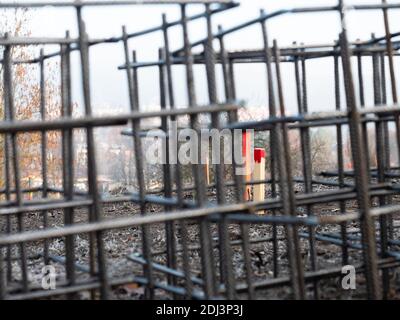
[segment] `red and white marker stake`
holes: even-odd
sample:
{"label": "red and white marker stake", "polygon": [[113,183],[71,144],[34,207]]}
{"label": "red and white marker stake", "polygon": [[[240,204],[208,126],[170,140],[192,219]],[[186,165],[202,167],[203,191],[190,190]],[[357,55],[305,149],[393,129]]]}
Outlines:
{"label": "red and white marker stake", "polygon": [[[266,153],[264,149],[260,148],[256,148],[254,151],[254,160],[255,162],[254,167],[253,180],[256,181],[264,181],[266,178],[266,171],[265,167],[266,161]],[[254,185],[253,190],[253,201],[257,202],[264,201],[265,199],[265,183],[259,183]],[[260,211],[259,214],[263,214],[263,211]]]}

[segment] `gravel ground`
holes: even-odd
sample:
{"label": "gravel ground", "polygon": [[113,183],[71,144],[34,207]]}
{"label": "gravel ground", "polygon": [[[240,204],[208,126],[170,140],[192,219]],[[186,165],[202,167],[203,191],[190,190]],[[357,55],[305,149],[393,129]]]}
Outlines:
{"label": "gravel ground", "polygon": [[[114,230],[105,232],[103,236],[107,258],[108,273],[111,278],[117,278],[134,275],[139,276],[143,274],[142,266],[127,259],[127,255],[141,253],[141,229],[136,227]],[[251,261],[254,284],[268,279],[273,279],[273,246],[271,241],[251,244]],[[361,275],[357,277],[357,290],[351,291],[345,291],[341,289],[339,277],[320,281],[319,286],[320,298],[325,299],[361,299],[366,297],[365,279]],[[341,247],[317,240],[316,252],[318,269],[341,267]],[[29,267],[31,285],[35,286],[40,280],[43,266],[43,242],[27,244],[27,253],[29,257]],[[166,260],[165,249],[165,224],[151,225],[150,236],[154,262],[165,264]],[[104,205],[103,214],[105,219],[130,216],[140,214],[138,206],[128,203]],[[86,268],[89,264],[89,240],[87,235],[76,235],[75,240],[75,255],[77,264]],[[143,299],[143,288],[131,284],[114,288],[112,299]],[[288,285],[271,289],[257,291],[257,299],[292,299],[292,290]],[[233,266],[237,283],[243,282],[245,278],[245,271],[241,246],[236,244],[233,248]],[[278,247],[279,276],[289,275],[288,261],[286,253],[286,241],[279,240]],[[252,225],[249,230],[250,239],[268,238],[272,236],[272,226],[264,225]],[[25,225],[27,230],[33,230],[42,229],[42,216],[38,213],[30,213],[25,216]],[[189,259],[192,275],[201,277],[201,262],[198,250],[191,250]],[[48,212],[49,227],[61,227],[64,222],[64,215],[62,209]],[[65,256],[64,238],[50,240],[50,254],[56,256]],[[319,215],[331,214],[339,211],[337,204],[314,205],[312,210]],[[301,254],[305,262],[305,270],[311,270],[309,246],[309,239],[301,238]],[[400,299],[400,276],[394,272],[391,276],[392,291],[390,295],[390,299]],[[199,246],[199,228],[198,224],[188,225],[188,231],[191,240],[189,246]],[[88,212],[85,208],[75,209],[74,216],[75,223],[84,223],[88,221]],[[230,241],[237,241],[241,240],[240,226],[232,224],[229,228]],[[349,249],[349,264],[356,264],[362,262],[360,251]],[[315,228],[317,233],[340,233],[340,227],[336,225]],[[57,276],[57,281],[65,280],[65,269],[63,264],[53,261],[52,265],[56,266]],[[19,262],[17,258],[12,264],[13,268],[13,281],[17,283],[21,276]],[[148,214],[163,211],[163,207],[148,205],[147,210]],[[156,299],[168,299],[171,297],[160,290],[156,290]],[[307,287],[308,298],[313,298],[313,284],[309,283]],[[347,229],[359,235],[357,224],[350,224]],[[77,279],[88,279],[88,274],[77,270]],[[86,299],[90,297],[89,292],[81,292],[77,298]],[[212,225],[212,236],[216,239],[218,232],[217,225]],[[277,228],[278,237],[284,237],[285,232],[281,226]],[[160,281],[167,281],[162,273],[156,272],[156,278]],[[16,246],[12,246],[12,256],[17,257],[19,251]],[[218,257],[219,251],[214,249],[217,270],[219,264]],[[348,202],[347,207],[349,212],[354,209],[354,203]],[[179,246],[181,241],[179,231],[175,238]],[[210,200],[215,201],[215,193],[209,193]],[[5,232],[5,222],[1,221],[1,231]],[[228,192],[229,202],[234,197]],[[13,232],[17,232],[15,220]],[[299,232],[308,232],[303,227]],[[181,263],[180,254],[178,254],[178,263]],[[400,235],[396,228],[396,239]],[[191,198],[191,194],[186,194],[187,199]],[[297,191],[302,192],[298,185]],[[246,294],[239,297],[246,298]]]}

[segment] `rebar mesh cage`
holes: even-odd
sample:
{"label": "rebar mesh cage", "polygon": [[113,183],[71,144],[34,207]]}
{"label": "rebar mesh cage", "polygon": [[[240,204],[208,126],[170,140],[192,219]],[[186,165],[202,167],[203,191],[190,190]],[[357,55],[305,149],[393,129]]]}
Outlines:
{"label": "rebar mesh cage", "polygon": [[[377,298],[394,298],[400,288],[396,274],[399,265],[398,194],[400,126],[395,64],[398,49],[397,34],[390,31],[388,11],[400,8],[400,4],[355,5],[347,8],[342,0],[335,6],[299,8],[267,13],[262,10],[258,18],[232,28],[213,30],[213,17],[239,5],[230,1],[105,1],[0,3],[0,8],[33,8],[51,5],[75,8],[79,38],[63,38],[5,37],[0,40],[3,49],[3,119],[0,124],[2,151],[2,181],[0,217],[0,299],[82,298],[103,299],[132,297],[150,299],[266,299],[270,298],[303,299],[328,299],[332,288],[341,299],[350,295],[338,285],[344,266],[352,265],[360,276],[358,297]],[[149,188],[146,179],[149,169],[143,146],[150,130],[142,124],[149,119],[158,121],[159,125],[153,128],[167,133],[173,123],[178,122],[178,132],[191,128],[199,136],[203,129],[254,131],[254,136],[262,138],[262,147],[267,150],[267,179],[256,180],[237,174],[243,163],[187,164],[170,161],[171,135],[164,135],[167,163],[149,168],[159,172],[159,189]],[[123,28],[121,36],[105,39],[89,39],[82,13],[86,6],[106,5],[169,4],[181,7],[181,19],[171,22],[163,14],[160,26],[132,33]],[[94,45],[119,44],[125,58],[119,69],[126,74],[130,113],[95,117],[91,100],[90,51]],[[115,195],[102,193],[97,167],[95,128],[120,127],[125,139],[131,139],[137,189]],[[337,43],[317,45],[297,44],[282,48],[268,38],[268,21],[278,16],[307,13],[312,16],[322,12],[335,12],[342,23]],[[235,67],[239,64],[259,64],[264,69],[268,95],[267,116],[259,120],[241,120],[239,115],[242,105],[237,96]],[[20,120],[15,115],[15,67],[22,64],[37,65],[40,88],[40,112],[36,119]],[[308,61],[328,58],[330,69],[325,72],[332,80],[336,109],[315,113],[309,112],[307,74]],[[386,32],[384,36],[353,43],[348,40],[345,15],[351,10],[382,10]],[[26,185],[23,172],[30,172],[20,155],[27,146],[20,143],[19,136],[28,133],[40,133],[40,186]],[[60,58],[60,117],[46,119],[46,60]],[[315,128],[328,128],[335,140],[334,151],[335,158],[323,172],[314,166],[313,157],[317,147],[313,142],[312,133]],[[137,72],[143,68],[153,68],[158,79],[159,109],[150,111],[140,108],[140,76]],[[165,44],[158,52],[159,60],[152,62],[139,62],[131,40],[160,32]],[[256,25],[263,44],[262,48],[232,52],[226,49],[227,36]],[[72,52],[78,52],[84,101],[84,116],[73,115],[71,64]],[[48,132],[59,133],[61,166],[60,181],[49,183],[53,168],[48,165]],[[29,61],[13,59],[13,47],[35,45],[45,46],[58,45],[59,51],[52,53],[42,50],[40,56]],[[208,92],[208,105],[200,105],[196,96],[194,66],[204,67]],[[187,106],[179,108],[175,101],[177,83],[173,71],[177,66],[185,68]],[[195,42],[189,40],[189,24],[204,19],[207,37]],[[373,102],[369,103],[365,97],[363,68],[368,64],[373,70]],[[169,29],[177,26],[181,28],[183,49],[171,51]],[[251,201],[251,187],[265,185],[265,201]],[[76,160],[85,168],[84,190],[77,189]],[[288,114],[285,103],[286,95],[296,96],[298,114]],[[284,92],[283,82],[290,76],[295,80],[295,92]],[[187,6],[204,4],[204,13],[187,15]],[[52,269],[56,270],[56,287],[46,286]],[[299,159],[293,159],[293,137],[299,141]],[[232,152],[242,148],[241,142],[225,142]],[[77,152],[76,135],[84,139],[84,150]],[[212,179],[208,179],[208,170],[212,171]],[[216,75],[218,67],[222,81]]]}

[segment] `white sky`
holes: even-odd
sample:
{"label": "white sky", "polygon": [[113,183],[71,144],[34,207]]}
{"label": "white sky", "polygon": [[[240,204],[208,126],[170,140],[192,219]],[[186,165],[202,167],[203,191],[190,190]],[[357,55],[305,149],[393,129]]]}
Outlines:
{"label": "white sky", "polygon": [[[121,35],[121,25],[126,25],[129,33],[161,24],[161,13],[166,12],[169,21],[179,18],[179,6],[125,6],[120,7],[86,8],[84,15],[90,37],[101,38]],[[113,107],[128,110],[128,104],[125,73],[116,69],[123,61],[122,44],[97,46],[91,50],[92,97],[95,107],[112,111]],[[284,16],[273,19],[268,24],[271,39],[276,38],[281,46],[290,45],[293,41],[309,43],[324,43],[336,40],[339,32],[339,19],[337,13],[319,13]],[[214,21],[214,30],[220,24],[227,28],[258,16],[260,7],[269,12],[284,8],[320,5],[335,5],[337,0],[242,0],[240,7],[215,16]],[[334,108],[333,95],[333,69],[332,58],[308,62],[309,97],[311,110],[326,110]],[[32,13],[32,21],[33,35],[63,36],[68,28],[74,37],[76,34],[75,12],[71,9],[60,9],[46,8]],[[265,70],[263,65],[246,65],[236,67],[238,98],[245,100],[249,106],[262,106],[266,108]],[[349,13],[349,29],[351,39],[368,39],[373,31],[379,36],[384,35],[382,13],[378,11]],[[140,72],[141,96],[142,108],[158,105],[158,75],[156,69],[147,69]],[[261,34],[259,24],[226,38],[227,49],[261,48]],[[161,33],[130,40],[130,48],[137,50],[139,59],[143,61],[152,61],[157,58],[157,50],[162,44]],[[292,67],[284,64],[283,68],[286,99],[289,110],[296,110],[295,89]],[[204,77],[204,68],[198,67],[195,73],[199,103],[207,103],[206,87],[202,85]],[[177,67],[175,72],[177,104],[185,104],[186,97],[178,92],[183,92],[184,84],[183,68]],[[204,22],[190,23],[190,34],[193,41],[204,37]],[[182,47],[181,30],[178,26],[170,35],[173,48]],[[400,9],[390,14],[392,32],[400,31]],[[75,68],[74,73],[74,99],[80,102],[79,82],[78,72]],[[368,3],[377,4],[380,0],[348,0],[346,4]],[[370,86],[371,71],[370,64],[365,68],[366,86]],[[190,13],[203,11],[203,6],[193,6]],[[372,104],[372,96],[369,92],[366,99]],[[219,82],[219,90],[223,86]]]}

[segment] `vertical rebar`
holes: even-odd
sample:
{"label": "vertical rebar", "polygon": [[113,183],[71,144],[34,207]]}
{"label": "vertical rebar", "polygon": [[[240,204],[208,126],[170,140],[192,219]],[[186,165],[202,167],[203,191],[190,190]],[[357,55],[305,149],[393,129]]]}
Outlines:
{"label": "vertical rebar", "polygon": [[[12,46],[5,46],[3,61],[4,75],[3,74],[4,82],[4,107],[7,121],[14,121],[16,118],[16,107],[14,103],[14,96],[13,75],[12,64],[13,66],[12,50]],[[12,164],[14,176],[14,182],[17,206],[22,207],[23,205],[23,196],[21,188],[20,163],[19,147],[16,133],[11,133],[10,137],[12,150],[11,157],[12,155]],[[22,278],[22,283],[23,291],[26,292],[29,290],[27,262],[26,247],[25,243],[21,243],[19,246],[20,254],[20,259]],[[19,213],[17,216],[18,232],[24,232],[24,213]],[[5,38],[9,40],[10,36],[7,32]]]}
{"label": "vertical rebar", "polygon": [[[182,254],[182,261],[185,280],[186,298],[191,299],[193,287],[190,269],[188,245],[189,237],[187,229],[188,227],[185,220],[180,220],[179,227],[181,236]],[[176,109],[173,83],[172,62],[169,42],[168,25],[166,15],[162,14],[163,33],[165,52],[165,64],[167,75],[168,93],[169,105],[171,109]],[[181,173],[182,169],[178,158],[173,160],[177,160],[175,165],[171,165],[171,169],[174,173],[174,178],[178,203],[177,208],[183,208],[183,200],[182,177]],[[176,123],[178,118],[172,115],[171,119],[171,123]],[[171,145],[171,149],[175,148]]]}
{"label": "vertical rebar", "polygon": [[[340,123],[336,126],[337,148],[337,155],[338,177],[339,188],[341,189],[345,188],[344,163],[344,152],[343,131],[343,127]],[[336,54],[334,57],[334,68],[335,90],[335,101],[336,111],[340,111],[341,109],[340,75],[339,62],[340,57]],[[341,230],[342,249],[342,265],[348,265],[349,256],[348,252],[347,231],[347,223],[343,222],[340,226]],[[346,202],[342,200],[339,203],[340,214],[346,214]]]}
{"label": "vertical rebar", "polygon": [[[165,161],[162,166],[163,172],[163,178],[164,194],[166,198],[172,198],[172,180],[170,160],[170,142],[169,144],[170,138],[168,135],[168,117],[162,117],[161,122],[162,122],[161,127],[166,136],[162,139],[161,143],[163,144],[162,149],[165,153],[162,157]],[[175,222],[167,222],[165,226],[165,231],[167,251],[167,264],[169,268],[176,269],[176,261]],[[160,98],[160,108],[166,110],[167,104],[165,70],[165,64],[161,63],[159,66],[159,76]],[[159,61],[165,61],[166,59],[165,51],[163,49],[159,49]],[[168,283],[175,286],[175,277],[169,275],[168,279]],[[165,206],[165,211],[168,212],[173,209],[169,206]],[[177,297],[175,294],[174,296],[175,300]]]}
{"label": "vertical rebar", "polygon": [[370,210],[367,169],[364,159],[365,150],[362,141],[362,135],[360,130],[361,120],[355,101],[355,94],[352,70],[351,69],[350,50],[347,37],[346,14],[346,10],[343,0],[339,0],[339,5],[338,9],[340,14],[342,28],[342,32],[340,36],[340,43],[343,71],[345,82],[347,109],[349,113],[349,120],[351,144],[356,184],[357,188],[358,206],[360,210],[360,220],[362,233],[364,262],[365,263],[368,294],[369,299],[380,299],[380,294],[376,256],[375,230],[374,221],[370,214]]}
{"label": "vertical rebar", "polygon": [[[210,229],[210,225],[206,218],[201,218],[200,224],[201,257],[203,272],[205,294],[206,298],[210,298],[214,296],[216,289],[216,282],[214,266],[214,258],[212,253],[213,251]],[[184,61],[186,73],[186,79],[188,98],[188,104],[190,108],[196,106],[196,96],[194,84],[193,67],[193,57],[190,44],[188,30],[188,24],[186,12],[186,4],[181,4],[181,18],[183,34],[184,48]],[[192,166],[195,179],[196,191],[196,197],[197,205],[200,207],[204,206],[206,202],[206,192],[204,176],[204,167],[200,164],[193,164]],[[190,115],[190,125],[196,132],[198,137],[200,137],[199,120],[197,115]],[[200,143],[198,147],[202,147]],[[201,154],[199,151],[197,155]]]}
{"label": "vertical rebar", "polygon": [[[287,124],[284,122],[276,127],[276,143],[278,151],[279,172],[280,188],[284,214],[288,216],[296,214],[296,208],[291,161],[290,155],[291,153]],[[301,256],[301,250],[297,227],[290,225],[285,226],[286,231],[288,258],[290,267],[291,278],[295,299],[306,299],[303,264]],[[274,53],[276,72],[277,91],[279,99],[280,114],[283,118],[286,115],[282,84],[280,64],[280,52],[276,40],[274,40]]]}
{"label": "vertical rebar", "polygon": [[[266,25],[266,21],[262,21],[261,26],[263,41],[263,51],[266,68],[268,99],[269,116],[274,118],[277,114],[276,109],[275,95],[273,81],[272,64],[271,66],[272,56],[269,46],[269,39]],[[271,130],[269,133],[270,155],[269,154],[270,164],[271,192],[271,198],[277,198],[277,183],[278,161],[276,152],[276,137],[275,130]],[[278,231],[277,224],[272,224],[273,242],[273,268],[274,277],[279,277],[279,263],[278,258],[279,252]],[[264,16],[265,12],[261,9],[260,16]],[[276,217],[276,210],[272,210],[272,214]]]}
{"label": "vertical rebar", "polygon": [[[48,181],[47,150],[47,132],[42,130],[41,135],[41,146],[42,184],[42,196],[45,200],[48,196]],[[40,72],[40,110],[41,120],[44,121],[46,120],[46,77],[45,68],[44,51],[45,50],[41,49],[40,54],[40,60],[39,64]],[[48,266],[49,260],[49,243],[48,238],[44,240],[43,254],[44,264]],[[48,226],[48,214],[47,210],[42,212],[43,220],[43,227],[45,230]]]}
{"label": "vertical rebar", "polygon": [[[100,221],[102,218],[102,209],[100,205],[100,197],[97,182],[97,167],[95,155],[95,145],[93,128],[89,126],[86,128],[87,150],[88,180],[88,189],[93,202],[89,209],[90,211],[89,216],[91,221]],[[89,47],[88,38],[84,21],[82,15],[82,7],[77,7],[77,19],[79,34],[79,50],[81,62],[82,85],[83,91],[85,111],[86,116],[92,116],[90,81],[89,58]],[[100,291],[102,300],[106,300],[109,296],[109,289],[107,271],[106,258],[102,231],[97,231],[94,235],[96,239],[97,251],[98,274],[101,284]],[[93,273],[97,271],[92,270]]]}
{"label": "vertical rebar", "polygon": [[[73,129],[62,130],[62,149],[63,183],[63,188],[64,198],[68,201],[73,201],[74,185],[74,166],[73,143]],[[70,45],[61,45],[61,91],[62,109],[61,115],[65,118],[72,118],[71,84],[71,76]],[[74,285],[76,280],[75,277],[75,236],[69,236],[65,238],[66,266],[66,276],[70,285]],[[74,208],[66,208],[64,211],[64,225],[70,225],[74,223]],[[66,33],[66,39],[70,39],[69,32]],[[69,298],[73,298],[73,295],[69,295]]]}
{"label": "vertical rebar", "polygon": [[[225,284],[228,299],[234,299],[235,297],[234,272],[232,264],[232,256],[230,244],[229,227],[225,215],[222,215],[221,220],[218,225],[219,238],[220,266],[220,278]],[[208,84],[209,100],[210,104],[218,104],[217,95],[215,67],[215,53],[213,47],[214,38],[213,37],[210,5],[206,4],[206,11],[207,33],[207,41],[204,47],[205,62]],[[220,135],[219,149],[215,148],[212,149],[212,158],[219,159],[220,163],[214,165],[217,199],[218,204],[222,205],[226,203],[225,178],[224,152],[223,151],[224,147],[221,143],[221,137]],[[221,130],[220,117],[220,113],[214,113],[211,115],[212,121],[212,129],[216,129],[219,133]]]}
{"label": "vertical rebar", "polygon": [[[145,203],[146,190],[143,161],[142,156],[143,151],[141,138],[140,135],[140,120],[132,120],[132,126],[136,171],[136,175],[139,188],[139,203],[141,216],[146,214],[146,201]],[[154,299],[154,287],[153,270],[151,258],[151,249],[150,230],[149,226],[142,226],[142,249],[144,258],[146,262],[143,266],[145,276],[148,281],[145,294],[147,299]],[[130,105],[131,111],[139,111],[138,98],[138,90],[137,75],[131,74],[128,40],[125,27],[123,27],[124,51],[125,55],[126,71],[128,86]],[[136,62],[136,53],[132,52],[132,62]]]}
{"label": "vertical rebar", "polygon": [[[312,193],[312,165],[311,154],[310,135],[309,128],[305,127],[300,128],[300,134],[301,148],[304,183],[304,189],[306,193]],[[299,59],[296,55],[294,58],[296,86],[298,102],[298,110],[299,114],[304,115],[308,113],[307,77],[306,70],[306,61],[303,57],[301,60],[301,80],[300,76]],[[316,247],[315,240],[315,227],[309,227],[308,230],[309,238],[311,269],[315,272],[317,269]],[[313,285],[314,293],[314,298],[318,300],[319,298],[318,281],[314,281]],[[312,216],[314,215],[311,204],[305,207],[307,216]]]}

